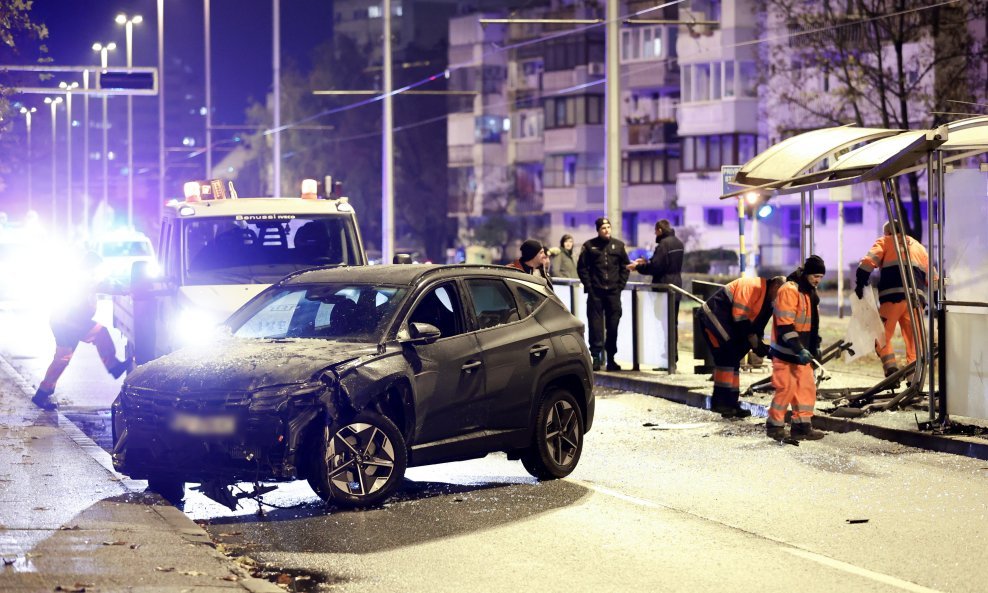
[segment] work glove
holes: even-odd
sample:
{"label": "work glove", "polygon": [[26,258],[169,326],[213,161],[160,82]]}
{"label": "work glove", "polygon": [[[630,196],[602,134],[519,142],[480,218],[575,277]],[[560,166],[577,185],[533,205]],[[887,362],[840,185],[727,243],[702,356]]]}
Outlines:
{"label": "work glove", "polygon": [[798,354],[800,364],[809,364],[813,357],[809,350],[803,348]]}
{"label": "work glove", "polygon": [[863,298],[864,285],[862,283],[858,282],[857,281],[855,288],[854,287],[854,292],[859,299]]}
{"label": "work glove", "polygon": [[769,345],[763,341],[759,340],[758,344],[753,350],[756,355],[762,358],[766,357],[769,353]]}

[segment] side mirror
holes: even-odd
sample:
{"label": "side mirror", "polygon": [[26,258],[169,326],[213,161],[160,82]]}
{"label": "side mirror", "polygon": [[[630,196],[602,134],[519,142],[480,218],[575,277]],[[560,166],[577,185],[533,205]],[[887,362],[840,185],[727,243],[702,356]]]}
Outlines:
{"label": "side mirror", "polygon": [[438,328],[431,324],[419,322],[414,322],[409,324],[408,330],[411,343],[417,343],[428,344],[434,342],[441,337],[441,332]]}
{"label": "side mirror", "polygon": [[409,264],[413,263],[411,255],[406,253],[398,253],[393,256],[392,264]]}

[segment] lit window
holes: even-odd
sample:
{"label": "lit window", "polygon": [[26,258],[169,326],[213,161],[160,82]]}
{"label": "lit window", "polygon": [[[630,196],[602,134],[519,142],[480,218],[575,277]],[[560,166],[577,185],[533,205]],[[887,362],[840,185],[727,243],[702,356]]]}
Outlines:
{"label": "lit window", "polygon": [[369,18],[380,18],[382,15],[382,10],[380,6],[374,6],[368,7],[368,14],[367,12]]}

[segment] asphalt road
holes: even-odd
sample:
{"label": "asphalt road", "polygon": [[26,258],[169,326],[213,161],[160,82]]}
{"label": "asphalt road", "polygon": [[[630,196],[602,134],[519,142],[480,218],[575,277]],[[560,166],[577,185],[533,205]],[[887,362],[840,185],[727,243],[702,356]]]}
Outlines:
{"label": "asphalt road", "polygon": [[[304,483],[290,484],[264,496],[264,511],[248,500],[235,513],[189,490],[184,511],[205,527],[223,551],[255,560],[299,590],[366,591],[800,591],[984,591],[988,567],[985,539],[988,469],[984,461],[916,450],[850,432],[796,447],[767,440],[761,421],[726,422],[711,413],[636,394],[599,392],[596,420],[578,469],[566,480],[538,483],[519,464],[496,455],[480,460],[412,469],[399,494],[380,509],[353,512],[324,507]],[[90,346],[82,346],[59,388],[65,411],[97,413],[111,402],[117,385],[101,370]],[[32,382],[40,378],[50,353],[42,344],[27,348],[31,317],[0,311],[0,351]]]}

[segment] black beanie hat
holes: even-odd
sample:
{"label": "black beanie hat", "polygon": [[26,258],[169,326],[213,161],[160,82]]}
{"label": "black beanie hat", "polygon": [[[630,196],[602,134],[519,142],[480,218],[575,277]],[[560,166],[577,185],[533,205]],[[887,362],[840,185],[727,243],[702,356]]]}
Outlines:
{"label": "black beanie hat", "polygon": [[606,223],[606,224],[610,224],[609,220],[605,217],[598,217],[595,222],[596,230],[598,230],[599,231],[602,226]]}
{"label": "black beanie hat", "polygon": [[823,259],[816,255],[810,255],[805,261],[803,265],[803,270],[805,275],[825,274],[826,268]]}
{"label": "black beanie hat", "polygon": [[520,259],[523,263],[531,260],[543,250],[543,246],[540,241],[532,239],[528,239],[521,244],[520,251],[521,255]]}

